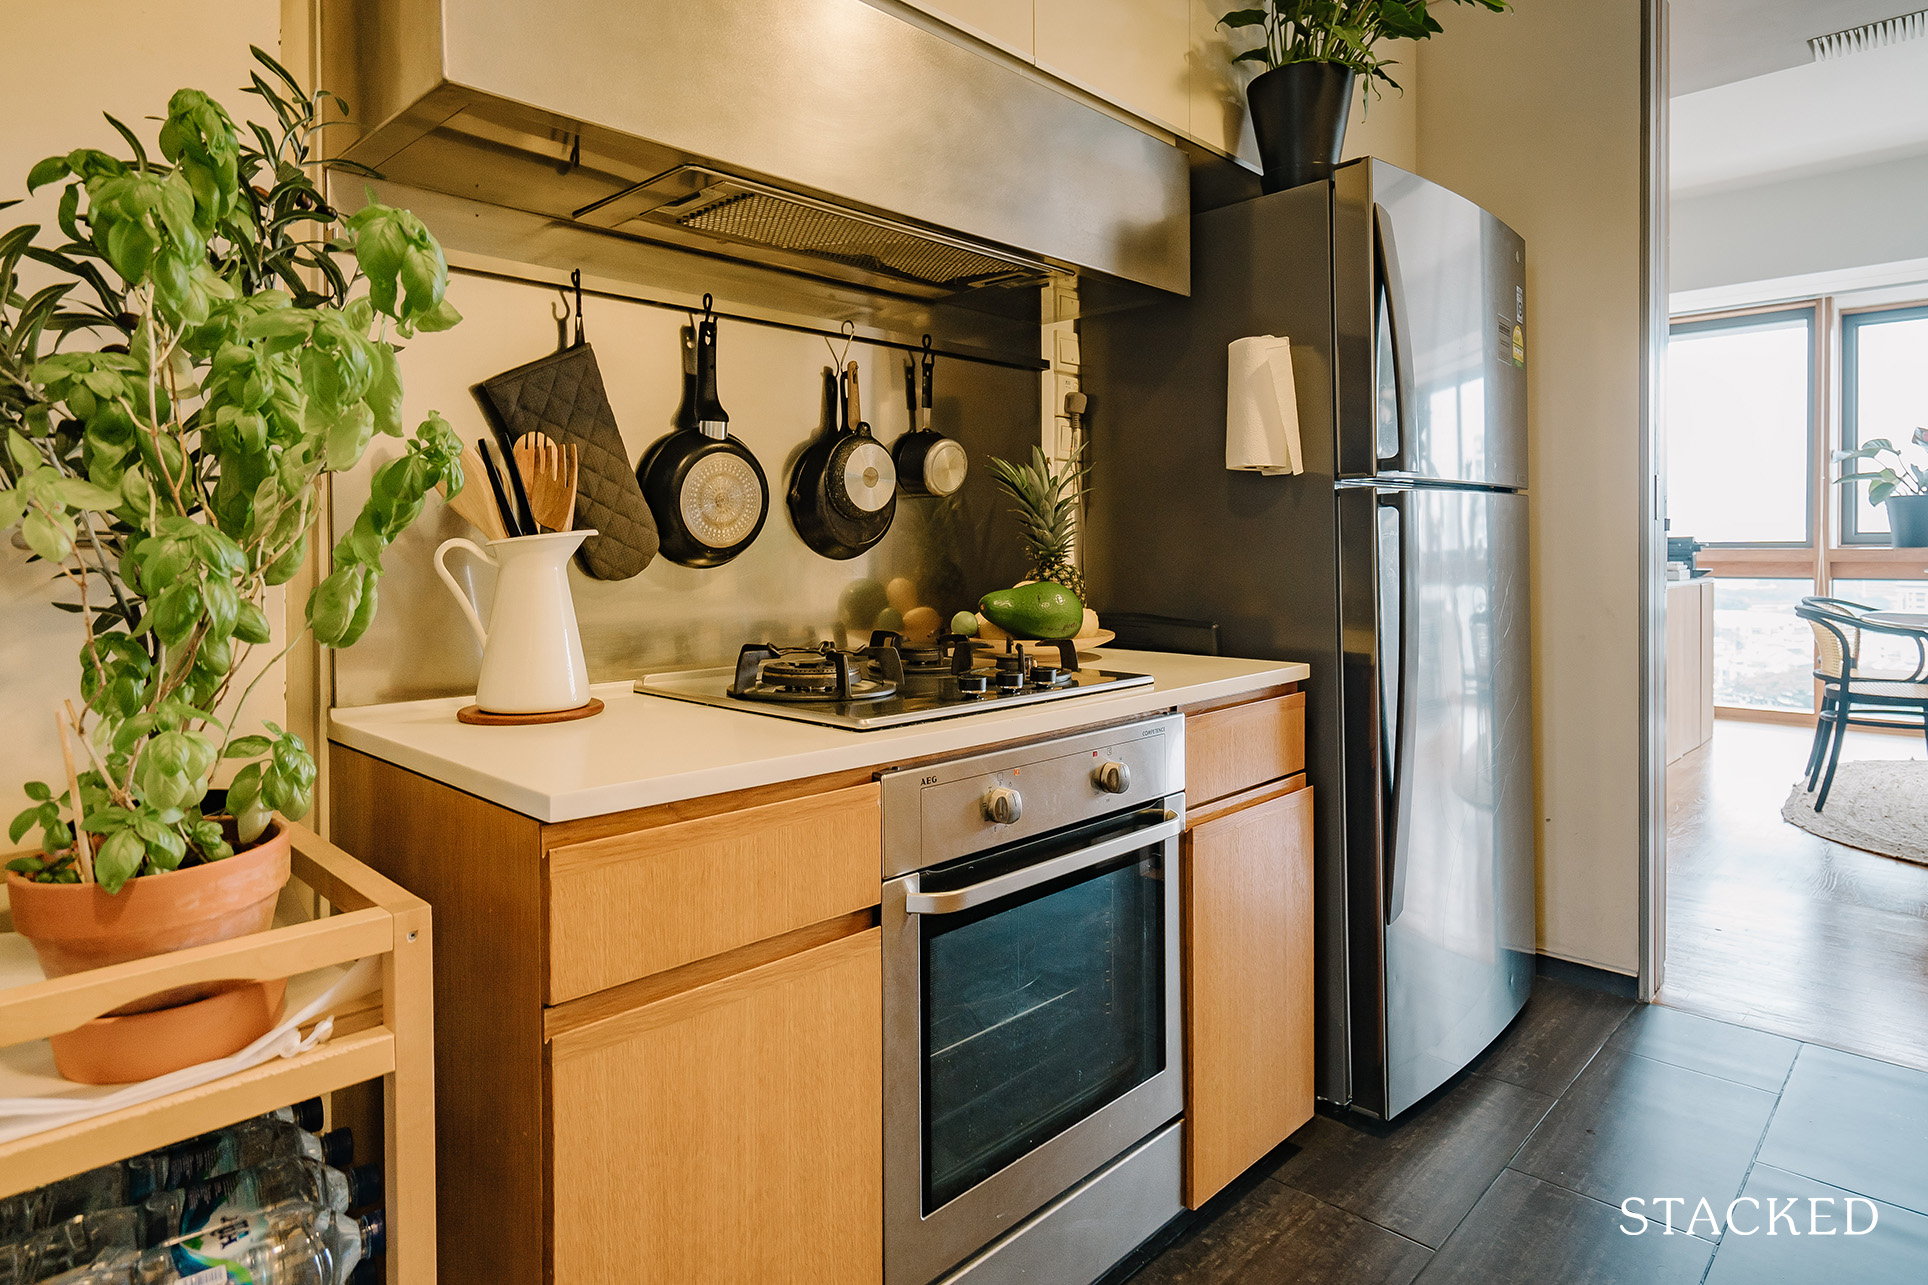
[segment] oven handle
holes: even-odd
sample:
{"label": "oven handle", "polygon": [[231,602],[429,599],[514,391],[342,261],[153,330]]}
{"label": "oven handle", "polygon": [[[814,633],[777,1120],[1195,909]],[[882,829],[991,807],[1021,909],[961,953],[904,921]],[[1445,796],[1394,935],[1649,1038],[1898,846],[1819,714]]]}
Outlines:
{"label": "oven handle", "polygon": [[913,914],[945,914],[959,912],[994,901],[1147,846],[1166,841],[1182,833],[1183,817],[1166,809],[1162,822],[996,878],[945,892],[925,894],[918,889],[919,876],[913,875],[906,882],[906,912]]}

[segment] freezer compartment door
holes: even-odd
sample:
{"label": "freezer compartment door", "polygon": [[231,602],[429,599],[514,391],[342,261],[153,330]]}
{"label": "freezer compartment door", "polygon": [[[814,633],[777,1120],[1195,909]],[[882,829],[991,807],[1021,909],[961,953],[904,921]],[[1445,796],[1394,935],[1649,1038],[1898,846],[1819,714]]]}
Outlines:
{"label": "freezer compartment door", "polygon": [[[1518,488],[1527,486],[1525,431],[1526,350],[1523,240],[1493,216],[1445,188],[1375,160],[1367,165],[1372,191],[1355,203],[1357,235],[1369,238],[1372,252],[1371,367],[1373,422],[1342,425],[1341,432],[1371,438],[1374,474]],[[1339,202],[1342,229],[1347,205]]]}
{"label": "freezer compartment door", "polygon": [[1348,852],[1355,965],[1354,1093],[1358,1106],[1391,1119],[1461,1069],[1507,1026],[1531,991],[1535,948],[1526,498],[1505,492],[1417,487],[1364,489],[1344,495],[1351,538],[1342,557],[1343,574],[1372,576],[1372,594],[1348,594],[1348,602],[1371,603],[1373,649],[1369,712],[1352,709],[1349,688],[1347,774],[1365,773],[1370,788],[1349,790]]}

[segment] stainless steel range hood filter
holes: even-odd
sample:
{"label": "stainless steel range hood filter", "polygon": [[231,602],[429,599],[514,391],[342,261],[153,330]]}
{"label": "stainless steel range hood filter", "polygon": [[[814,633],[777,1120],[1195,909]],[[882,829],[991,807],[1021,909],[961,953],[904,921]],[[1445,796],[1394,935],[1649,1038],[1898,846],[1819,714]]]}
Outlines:
{"label": "stainless steel range hood filter", "polygon": [[613,229],[641,231],[635,224],[652,224],[742,247],[835,264],[890,283],[951,293],[992,285],[1042,284],[1051,271],[1047,265],[900,222],[837,206],[695,166],[683,166],[575,213],[577,219]]}

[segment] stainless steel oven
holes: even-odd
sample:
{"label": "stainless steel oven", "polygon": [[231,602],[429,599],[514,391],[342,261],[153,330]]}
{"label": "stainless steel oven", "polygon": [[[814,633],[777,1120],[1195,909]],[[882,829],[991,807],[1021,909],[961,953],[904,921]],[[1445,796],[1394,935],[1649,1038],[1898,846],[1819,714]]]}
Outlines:
{"label": "stainless steel oven", "polygon": [[1179,1118],[1183,1105],[1179,953],[1179,837],[1184,825],[1182,717],[1165,716],[884,777],[885,1187],[885,1285],[1021,1280],[1080,1285],[1097,1277],[1179,1211]]}

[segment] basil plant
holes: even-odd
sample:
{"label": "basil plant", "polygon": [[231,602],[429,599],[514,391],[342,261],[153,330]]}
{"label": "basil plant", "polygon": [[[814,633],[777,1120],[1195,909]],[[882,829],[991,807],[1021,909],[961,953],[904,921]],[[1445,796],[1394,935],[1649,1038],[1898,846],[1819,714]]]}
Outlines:
{"label": "basil plant", "polygon": [[[36,781],[8,836],[16,844],[37,825],[42,849],[8,867],[41,883],[95,880],[115,893],[132,877],[233,855],[220,818],[202,811],[219,761],[246,760],[225,794],[235,842],[255,842],[275,811],[296,820],[310,810],[315,762],[301,739],[268,724],[269,735],[235,735],[217,719],[251,650],[271,641],[263,595],[304,565],[326,475],[355,467],[376,432],[400,438],[404,450],[374,473],[370,500],[333,551],[333,570],[306,599],[306,626],[324,646],[347,647],[364,633],[375,611],[384,550],[418,517],[432,487],[460,490],[459,441],[439,415],[406,430],[395,339],[454,326],[443,250],[414,215],[374,203],[342,219],[311,180],[311,148],[333,95],[308,92],[258,48],[251,92],[273,112],[275,124],[238,126],[218,102],[191,88],[173,94],[152,155],[129,128],[109,117],[130,155],[80,149],[35,165],[27,190],[61,183],[57,240],[31,224],[0,235],[0,531],[11,528],[64,587],[56,604],[82,620],[80,710],[66,703],[61,736],[75,747],[61,790]],[[28,294],[20,269],[52,282]]]}

